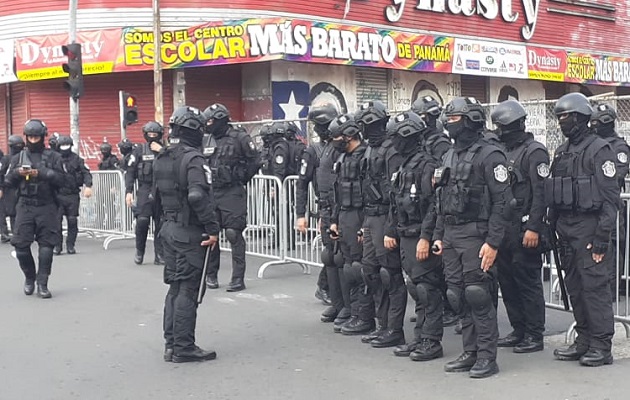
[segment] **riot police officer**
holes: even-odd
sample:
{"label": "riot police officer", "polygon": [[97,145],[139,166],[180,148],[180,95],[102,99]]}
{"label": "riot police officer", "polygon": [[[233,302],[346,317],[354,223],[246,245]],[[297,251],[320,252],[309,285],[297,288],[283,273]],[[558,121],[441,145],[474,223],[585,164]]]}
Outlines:
{"label": "riot police officer", "polygon": [[506,157],[501,149],[481,138],[486,119],[482,106],[473,98],[455,98],[445,108],[448,134],[454,141],[454,147],[445,154],[442,167],[435,172],[437,203],[439,215],[435,238],[436,255],[442,254],[447,284],[447,297],[452,306],[462,317],[462,335],[464,352],[455,360],[445,364],[446,372],[461,372],[468,371],[471,378],[484,378],[499,372],[496,360],[498,334],[497,313],[492,299],[496,282],[496,270],[493,266],[498,249],[503,239],[506,224],[505,215],[511,197]]}
{"label": "riot police officer", "polygon": [[335,250],[339,248],[335,245],[327,232],[330,227],[332,210],[334,203],[334,184],[336,177],[333,166],[340,154],[332,144],[328,128],[333,119],[338,116],[338,112],[331,103],[312,105],[309,111],[308,118],[313,124],[313,129],[320,139],[320,143],[313,143],[304,151],[300,162],[299,179],[297,184],[296,201],[297,230],[305,233],[308,228],[308,221],[306,215],[308,201],[309,183],[313,183],[316,196],[320,225],[320,231],[323,248],[321,255],[321,260],[324,266],[318,278],[316,295],[323,299],[330,298],[330,306],[323,311],[320,318],[322,322],[346,321],[350,316],[350,309],[344,306],[344,300],[341,288],[341,283],[344,279],[343,274],[343,263],[340,259],[341,253],[337,252],[337,260],[341,263],[335,263]]}
{"label": "riot police officer", "polygon": [[127,171],[132,154],[133,153],[134,145],[129,139],[126,138],[117,144],[119,151],[122,156],[122,161],[121,159],[120,167],[123,172],[127,172]]}
{"label": "riot police officer", "polygon": [[[13,157],[20,153],[25,146],[25,142],[21,136],[11,135],[8,139],[10,154],[6,156],[6,161],[0,169],[0,180],[1,184],[0,188],[1,196],[4,207],[4,211],[9,220],[11,228],[11,233],[15,232],[16,227],[15,222],[17,198],[17,190],[4,184],[4,180],[7,173],[8,172],[12,157]],[[6,243],[11,239],[8,235],[1,238],[2,242]]]}
{"label": "riot police officer", "polygon": [[7,222],[7,208],[5,204],[6,202],[4,195],[3,196],[4,177],[10,163],[10,155],[5,155],[0,149],[0,242],[5,243],[10,242],[10,237]]}
{"label": "riot police officer", "polygon": [[620,194],[615,160],[616,156],[609,143],[597,136],[590,134],[588,123],[593,111],[588,99],[580,93],[571,93],[560,97],[554,108],[562,133],[568,139],[556,151],[551,167],[551,173],[545,185],[545,196],[549,206],[549,218],[559,237],[562,268],[566,274],[565,280],[575,319],[577,336],[574,343],[567,347],[554,350],[554,355],[558,360],[578,361],[585,366],[599,366],[613,363],[611,351],[614,323],[609,280],[614,250],[611,245],[611,232],[615,226]]}
{"label": "riot police officer", "polygon": [[76,254],[75,244],[78,232],[78,221],[81,189],[85,187],[84,194],[86,198],[92,197],[92,176],[83,159],[77,154],[72,151],[73,141],[70,136],[60,136],[58,139],[58,150],[61,155],[62,163],[65,173],[65,181],[63,186],[59,190],[58,194],[59,210],[58,214],[59,232],[58,243],[53,252],[57,255],[61,254],[63,246],[62,224],[63,216],[66,215],[67,225],[67,231],[66,248],[68,254]]}
{"label": "riot police officer", "polygon": [[297,174],[298,170],[297,166],[301,158],[301,154],[304,149],[304,144],[296,139],[296,128],[294,124],[286,122],[274,122],[268,128],[268,134],[265,135],[267,139],[268,150],[265,155],[265,159],[262,160],[263,165],[261,170],[264,175],[269,175],[277,177],[282,181],[288,176]]}
{"label": "riot police officer", "polygon": [[102,156],[101,162],[98,163],[98,169],[102,171],[105,170],[118,170],[120,166],[118,157],[112,153],[112,148],[111,144],[107,143],[102,143],[99,148]]}
{"label": "riot police officer", "polygon": [[388,131],[396,148],[404,158],[399,170],[392,177],[392,197],[391,210],[385,241],[392,249],[399,245],[402,261],[402,266],[408,276],[407,289],[415,304],[416,317],[413,340],[405,345],[397,347],[393,353],[397,356],[408,356],[415,361],[426,361],[442,357],[443,353],[441,342],[443,335],[443,299],[441,291],[443,276],[441,257],[431,253],[429,249],[433,235],[436,221],[435,208],[435,197],[432,185],[432,176],[439,162],[422,146],[422,138],[427,127],[422,119],[413,112],[405,112],[395,117],[388,126]]}
{"label": "riot police officer", "polygon": [[[617,113],[612,107],[606,104],[601,104],[595,108],[590,120],[590,125],[593,132],[600,137],[609,143],[616,155],[615,161],[616,165],[617,178],[621,191],[625,191],[625,179],[628,174],[629,168],[628,157],[630,154],[630,149],[626,141],[615,132],[615,121],[617,118]],[[619,237],[614,230],[612,233],[612,247],[616,250],[618,242],[619,244],[619,254],[614,251],[614,259],[612,263],[611,280],[611,289],[614,302],[618,290],[621,294],[625,293],[625,280],[620,280],[621,283],[617,289],[617,276],[621,277],[623,274],[625,253],[626,221],[625,203],[621,202],[619,215]],[[617,265],[621,266],[617,274]]]}
{"label": "riot police officer", "polygon": [[507,150],[508,168],[511,173],[511,187],[515,201],[511,210],[511,222],[507,227],[505,237],[499,249],[497,258],[498,278],[504,303],[513,332],[498,340],[498,347],[513,347],[514,353],[528,353],[544,350],[543,336],[545,321],[545,302],[541,277],[542,253],[549,251],[547,229],[543,219],[546,213],[546,206],[544,194],[544,181],[549,174],[549,158],[548,151],[542,143],[536,141],[531,133],[525,131],[526,111],[517,100],[508,100],[499,104],[492,112],[491,118],[496,128],[496,134]]}
{"label": "riot police officer", "polygon": [[[163,242],[165,263],[164,272],[164,282],[170,286],[165,299],[164,314],[165,361],[180,362],[202,361],[216,359],[216,352],[203,350],[195,344],[195,331],[199,293],[200,287],[205,290],[203,272],[205,255],[207,246],[216,246],[219,229],[216,217],[211,183],[212,179],[211,173],[200,152],[205,120],[198,109],[186,106],[177,108],[169,120],[170,132],[170,146],[158,154],[153,167],[156,199],[161,203],[164,222],[159,234]],[[209,235],[208,239],[201,239],[204,233]]]}
{"label": "riot police officer", "polygon": [[[207,121],[206,133],[210,134],[204,137],[203,148],[213,175],[213,187],[218,209],[217,215],[221,228],[225,230],[225,234],[231,245],[232,267],[232,277],[228,285],[227,292],[245,290],[244,276],[246,267],[245,252],[246,245],[243,235],[247,222],[247,194],[246,185],[257,172],[260,166],[260,156],[251,138],[242,127],[230,125],[230,115],[228,110],[223,104],[214,104],[206,108],[203,113]],[[208,288],[217,289],[218,285],[217,275],[220,264],[220,253],[219,246],[215,246],[211,254],[211,259],[207,277]]]}
{"label": "riot police officer", "polygon": [[[371,101],[361,105],[355,116],[368,142],[368,146],[362,161],[363,212],[364,216],[362,227],[363,252],[361,262],[361,272],[367,290],[360,294],[362,304],[375,310],[377,325],[375,330],[362,337],[362,341],[378,348],[396,346],[404,343],[403,321],[407,295],[401,268],[400,253],[396,246],[386,246],[384,240],[386,223],[389,212],[392,173],[398,169],[402,161],[402,157],[393,146],[391,140],[387,140],[386,127],[390,117],[386,107],[381,101]],[[353,333],[355,324],[346,324],[342,329],[342,333]]]}
{"label": "riot police officer", "polygon": [[60,135],[58,132],[54,132],[49,139],[49,148],[54,151],[57,152],[59,152],[59,141]]}
{"label": "riot police officer", "polygon": [[[153,170],[153,165],[155,157],[162,149],[163,126],[155,121],[150,121],[142,127],[146,143],[136,147],[129,159],[125,178],[126,202],[127,206],[132,208],[136,220],[135,231],[136,252],[134,258],[134,262],[139,265],[143,263],[146,247],[146,242],[151,222],[153,218],[154,231],[158,233],[160,226],[160,218],[159,205],[152,196]],[[154,234],[154,264],[159,265],[163,264],[160,240]],[[137,185],[136,197],[135,202],[133,194],[136,181]]]}
{"label": "riot police officer", "polygon": [[[10,167],[5,179],[5,186],[11,188],[17,188],[18,202],[16,208],[16,224],[11,243],[15,248],[16,257],[25,276],[24,291],[25,295],[32,295],[37,282],[37,295],[42,298],[48,298],[52,297],[47,285],[52,266],[53,256],[53,249],[58,240],[58,231],[56,195],[59,188],[63,185],[65,178],[60,154],[45,148],[44,139],[47,133],[47,127],[41,120],[31,119],[24,125],[24,134],[26,138],[26,148],[12,158]],[[33,241],[37,241],[39,246],[39,268],[37,268],[30,247]]]}
{"label": "riot police officer", "polygon": [[367,147],[361,136],[361,129],[351,114],[343,114],[334,119],[330,124],[329,128],[332,139],[332,144],[341,154],[335,164],[334,169],[337,175],[335,185],[335,202],[331,218],[330,235],[333,240],[338,240],[344,262],[344,281],[342,281],[342,291],[346,307],[351,306],[351,316],[347,321],[333,326],[336,332],[341,332],[345,326],[350,326],[352,330],[347,330],[345,334],[355,334],[368,333],[375,328],[375,311],[373,305],[360,300],[360,292],[366,289],[362,274],[361,262],[363,250],[360,230],[362,226],[364,215],[363,210],[364,202],[363,195],[361,166]]}

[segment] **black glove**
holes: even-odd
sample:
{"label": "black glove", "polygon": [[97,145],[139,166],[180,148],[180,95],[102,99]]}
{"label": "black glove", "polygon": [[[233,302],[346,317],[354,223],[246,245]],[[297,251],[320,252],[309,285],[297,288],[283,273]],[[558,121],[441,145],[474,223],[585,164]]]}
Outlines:
{"label": "black glove", "polygon": [[606,242],[594,242],[591,249],[593,254],[606,254],[610,243]]}

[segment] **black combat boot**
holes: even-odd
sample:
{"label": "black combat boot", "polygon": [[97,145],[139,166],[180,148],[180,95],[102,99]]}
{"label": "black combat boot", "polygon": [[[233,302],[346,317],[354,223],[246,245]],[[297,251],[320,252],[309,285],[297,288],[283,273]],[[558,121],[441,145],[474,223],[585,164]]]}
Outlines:
{"label": "black combat boot", "polygon": [[229,292],[234,292],[241,291],[246,289],[243,278],[233,278],[229,283],[227,288],[226,291]]}
{"label": "black combat boot", "polygon": [[370,345],[375,348],[384,348],[397,346],[405,344],[405,339],[404,332],[400,329],[389,329],[381,335],[376,338],[370,342]]}
{"label": "black combat boot", "polygon": [[344,335],[358,335],[370,332],[372,330],[375,328],[375,324],[374,319],[367,320],[363,320],[357,317],[352,323],[343,324],[345,325],[341,329],[341,333]]}
{"label": "black combat boot", "polygon": [[144,251],[139,251],[141,250],[136,249],[136,251],[134,259],[134,263],[138,265],[140,265],[143,263],[144,255]]}
{"label": "black combat boot", "polygon": [[163,358],[165,362],[172,362],[173,353],[173,349],[174,348],[165,346],[165,350],[164,353]]}
{"label": "black combat boot", "polygon": [[213,360],[216,359],[216,352],[211,350],[210,351],[206,351],[202,349],[197,346],[192,350],[186,351],[174,352],[172,356],[172,362],[177,363],[192,362]]}
{"label": "black combat boot", "polygon": [[162,257],[159,253],[156,252],[154,258],[154,265],[164,265],[164,261]]}
{"label": "black combat boot", "polygon": [[73,255],[76,254],[76,250],[74,245],[67,244],[67,252],[69,255]]}
{"label": "black combat boot", "polygon": [[206,287],[209,289],[218,289],[219,287],[219,285],[218,280],[216,276],[208,275],[206,277]]}
{"label": "black combat boot", "polygon": [[455,360],[447,363],[445,366],[445,372],[465,372],[469,371],[475,364],[477,360],[477,356],[476,352],[469,352],[465,351]]}
{"label": "black combat boot", "polygon": [[319,300],[325,305],[331,305],[331,300],[328,291],[322,289],[318,287],[315,293],[315,297]]}
{"label": "black combat boot", "polygon": [[386,332],[386,327],[383,327],[377,320],[377,324],[374,330],[371,331],[361,337],[361,342],[364,343],[370,343],[370,342]]}
{"label": "black combat boot", "polygon": [[45,283],[38,283],[37,286],[37,296],[43,299],[48,299],[52,297],[52,293],[48,290],[47,286],[47,282]]}
{"label": "black combat boot", "polygon": [[333,322],[333,329],[335,333],[340,333],[343,325],[349,322],[355,318],[357,317],[351,317],[351,313],[349,308],[344,307],[338,314],[334,321]]}
{"label": "black combat boot", "polygon": [[420,342],[420,340],[415,340],[413,341],[396,347],[393,352],[395,356],[400,357],[409,357],[412,352],[415,351]]}
{"label": "black combat boot", "polygon": [[580,364],[584,366],[597,367],[604,365],[609,365],[613,363],[613,357],[610,351],[598,349],[594,349],[590,348],[579,360]]}
{"label": "black combat boot", "polygon": [[31,295],[34,293],[35,287],[35,280],[33,279],[27,279],[29,278],[25,279],[23,290],[25,295]]}
{"label": "black combat boot", "polygon": [[432,339],[426,338],[422,338],[420,344],[416,348],[409,356],[411,360],[416,361],[427,361],[443,357],[443,349],[440,341]]}
{"label": "black combat boot", "polygon": [[320,318],[321,322],[328,323],[333,322],[336,318],[339,313],[339,311],[333,306],[328,306],[322,313]]}
{"label": "black combat boot", "polygon": [[513,352],[522,354],[523,353],[530,353],[544,350],[544,343],[542,339],[534,339],[531,335],[527,335],[523,341],[522,341],[513,348]]}
{"label": "black combat boot", "polygon": [[472,378],[485,378],[493,375],[499,372],[499,367],[495,360],[491,359],[483,358],[478,358],[476,362],[469,372],[469,376]]}
{"label": "black combat boot", "polygon": [[581,357],[587,353],[589,347],[574,342],[573,344],[567,347],[562,348],[554,350],[554,355],[556,359],[563,361],[578,361]]}
{"label": "black combat boot", "polygon": [[54,247],[53,254],[58,255],[60,255],[62,252],[62,245],[58,245]]}
{"label": "black combat boot", "polygon": [[502,338],[498,339],[497,346],[498,347],[514,347],[518,344],[522,342],[524,339],[524,335],[521,333],[514,331],[511,332],[511,333],[506,336]]}

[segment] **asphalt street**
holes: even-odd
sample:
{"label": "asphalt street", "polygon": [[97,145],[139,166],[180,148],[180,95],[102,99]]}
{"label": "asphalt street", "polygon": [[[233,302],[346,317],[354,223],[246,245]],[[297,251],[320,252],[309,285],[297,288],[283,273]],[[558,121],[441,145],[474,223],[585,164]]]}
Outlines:
{"label": "asphalt street", "polygon": [[[445,358],[421,363],[395,357],[390,349],[374,349],[360,342],[359,338],[333,334],[332,325],[319,322],[319,315],[324,306],[313,297],[318,269],[304,276],[297,265],[272,266],[262,280],[255,277],[261,259],[248,257],[247,291],[229,294],[223,289],[229,278],[229,255],[224,255],[219,276],[221,288],[208,292],[199,310],[196,341],[200,347],[217,350],[218,360],[202,363],[176,364],[163,362],[162,317],[163,301],[167,288],[162,282],[162,268],[149,263],[137,267],[133,262],[133,244],[132,240],[115,242],[105,251],[100,240],[81,237],[77,244],[78,255],[64,254],[55,258],[49,286],[54,297],[48,301],[22,294],[23,276],[10,252],[12,247],[0,244],[0,400],[134,399],[203,399],[308,400],[471,399],[608,400],[627,399],[630,392],[630,355],[628,343],[620,326],[615,341],[615,364],[599,368],[580,367],[577,362],[553,361],[553,348],[562,344],[562,336],[554,335],[566,329],[572,320],[567,313],[549,310],[545,352],[519,356],[508,349],[499,349],[500,374],[485,380],[471,380],[466,373],[448,374],[443,371],[443,364],[461,353],[461,337],[454,335],[453,328],[446,328],[444,341]],[[509,332],[505,311],[500,309],[500,328],[502,336]],[[406,323],[406,333],[411,339],[411,323]]]}

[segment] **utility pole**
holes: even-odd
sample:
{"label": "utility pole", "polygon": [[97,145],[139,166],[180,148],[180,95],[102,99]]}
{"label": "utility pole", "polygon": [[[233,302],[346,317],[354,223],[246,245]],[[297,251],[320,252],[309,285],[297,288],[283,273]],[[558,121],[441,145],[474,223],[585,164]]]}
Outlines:
{"label": "utility pole", "polygon": [[160,0],[152,0],[153,12],[153,24],[154,50],[154,97],[155,113],[154,117],[156,121],[163,125],[163,90],[162,77],[161,54],[161,43]]}
{"label": "utility pole", "polygon": [[[71,95],[69,100],[70,122],[70,134],[73,141],[73,151],[78,154],[80,149],[79,118],[79,99],[72,96]],[[76,24],[78,0],[69,0],[69,30],[68,34],[69,38],[69,43],[76,43]]]}

